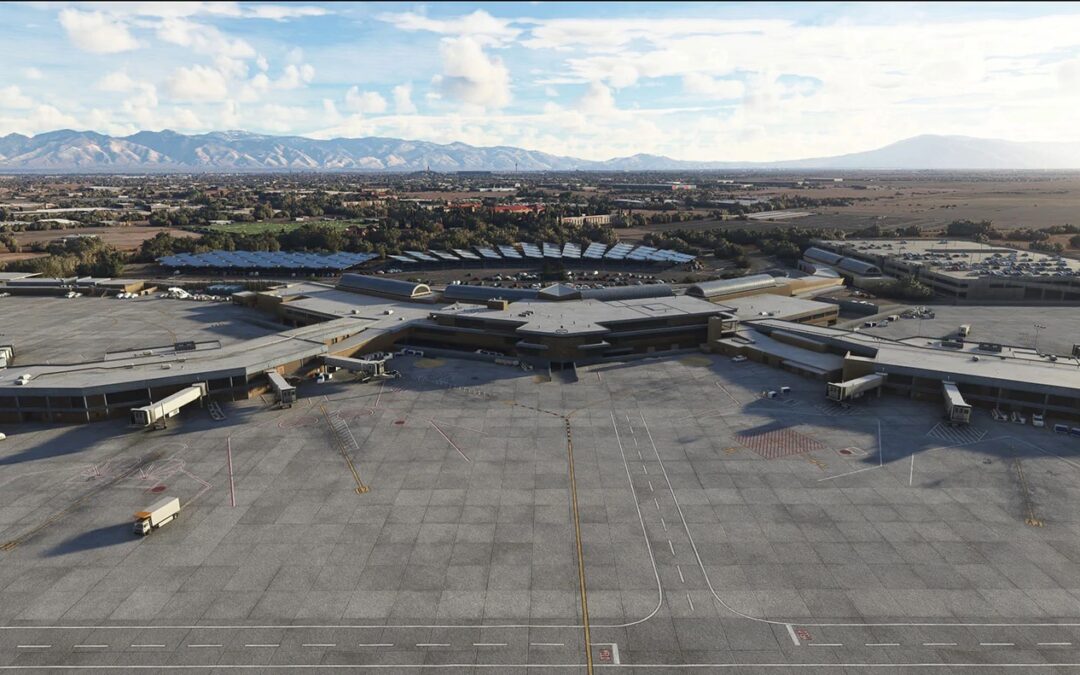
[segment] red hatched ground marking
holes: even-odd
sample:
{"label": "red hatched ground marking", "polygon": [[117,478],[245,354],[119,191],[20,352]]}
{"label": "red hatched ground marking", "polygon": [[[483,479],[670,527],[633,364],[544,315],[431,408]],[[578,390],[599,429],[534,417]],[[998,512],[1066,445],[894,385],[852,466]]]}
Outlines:
{"label": "red hatched ground marking", "polygon": [[758,431],[742,431],[737,433],[736,437],[742,445],[756,452],[766,459],[773,459],[825,449],[825,445],[813,438],[797,432],[789,428]]}

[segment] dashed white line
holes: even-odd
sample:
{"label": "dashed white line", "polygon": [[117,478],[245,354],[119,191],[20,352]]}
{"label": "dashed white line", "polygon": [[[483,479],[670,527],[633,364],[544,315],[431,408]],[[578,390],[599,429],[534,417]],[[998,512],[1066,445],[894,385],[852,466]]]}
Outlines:
{"label": "dashed white line", "polygon": [[281,645],[278,643],[257,643],[255,644],[245,644],[244,647],[247,648],[276,648]]}
{"label": "dashed white line", "polygon": [[987,647],[996,646],[1015,646],[1015,643],[1011,642],[980,642],[979,645],[982,646],[989,646]]}
{"label": "dashed white line", "polygon": [[690,610],[694,612],[694,604],[692,600],[691,596],[689,592],[687,592],[686,596]]}
{"label": "dashed white line", "polygon": [[28,645],[17,645],[17,648],[22,649],[47,649],[52,647],[52,644],[47,645],[32,644]]}
{"label": "dashed white line", "polygon": [[645,464],[642,464],[642,469],[643,473],[648,474],[647,468]]}
{"label": "dashed white line", "polygon": [[660,511],[660,507],[659,506],[658,501],[654,496],[654,504],[658,512]]}
{"label": "dashed white line", "polygon": [[220,644],[189,644],[188,647],[191,648],[220,648],[223,646]]}
{"label": "dashed white line", "polygon": [[844,645],[841,643],[810,643],[810,646],[817,647],[840,647]]}
{"label": "dashed white line", "polygon": [[73,648],[94,649],[98,649],[107,648],[110,646],[107,644],[77,644],[72,646]]}
{"label": "dashed white line", "polygon": [[664,530],[664,531],[668,531],[666,530],[668,529],[665,521],[661,516],[661,523]]}
{"label": "dashed white line", "polygon": [[670,539],[668,539],[667,542],[669,544],[669,548],[673,557],[676,555],[674,549],[673,545]]}
{"label": "dashed white line", "polygon": [[928,642],[923,644],[923,646],[929,646],[927,647],[936,646],[957,646],[958,643],[954,642]]}
{"label": "dashed white line", "polygon": [[647,482],[649,483],[648,484],[650,489],[650,492],[653,492],[654,490],[651,480]]}
{"label": "dashed white line", "polygon": [[448,647],[451,645],[448,643],[416,643],[416,647]]}
{"label": "dashed white line", "polygon": [[130,647],[133,648],[164,648],[167,646],[164,644],[131,644]]}
{"label": "dashed white line", "polygon": [[473,647],[503,647],[507,646],[507,643],[473,643]]}
{"label": "dashed white line", "polygon": [[677,569],[681,583],[685,583],[685,579],[680,565],[677,564]]}
{"label": "dashed white line", "polygon": [[357,646],[360,647],[372,647],[370,648],[379,647],[393,647],[395,643],[358,643]]}
{"label": "dashed white line", "polygon": [[870,647],[895,647],[899,646],[899,643],[865,643],[865,646]]}
{"label": "dashed white line", "polygon": [[336,643],[303,643],[302,645],[303,647],[324,648],[331,648],[336,647]]}
{"label": "dashed white line", "polygon": [[560,647],[565,645],[563,643],[539,642],[531,642],[529,646],[544,647]]}
{"label": "dashed white line", "polygon": [[1070,646],[1074,643],[1070,642],[1040,642],[1036,644],[1039,646]]}

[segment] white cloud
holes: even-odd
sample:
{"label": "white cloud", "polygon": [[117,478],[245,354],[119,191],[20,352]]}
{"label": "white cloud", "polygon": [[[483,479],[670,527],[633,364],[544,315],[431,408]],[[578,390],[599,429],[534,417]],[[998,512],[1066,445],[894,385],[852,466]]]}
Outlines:
{"label": "white cloud", "polygon": [[387,102],[383,96],[377,92],[365,91],[360,91],[357,86],[354,86],[346,92],[345,99],[345,106],[349,111],[364,114],[378,114],[387,111]]}
{"label": "white cloud", "polygon": [[276,133],[285,133],[294,130],[298,125],[307,121],[309,116],[307,109],[299,106],[288,106],[277,104],[266,104],[259,108],[255,126],[260,129]]}
{"label": "white cloud", "polygon": [[281,77],[277,80],[270,83],[273,88],[286,90],[291,89],[296,89],[302,87],[313,80],[315,72],[314,67],[309,64],[289,64],[284,69]]}
{"label": "white cloud", "polygon": [[14,84],[0,88],[0,108],[8,108],[21,109],[33,107],[33,100]]}
{"label": "white cloud", "polygon": [[135,89],[138,83],[133,79],[124,71],[114,71],[101,78],[96,85],[99,90],[113,92],[126,92]]}
{"label": "white cloud", "polygon": [[33,106],[33,102],[31,98],[22,93],[19,87],[15,85],[11,85],[0,89],[0,108],[13,109],[26,109]]}
{"label": "white cloud", "polygon": [[405,83],[395,86],[392,91],[395,112],[400,115],[414,114],[418,111],[412,100],[412,83]]}
{"label": "white cloud", "polygon": [[321,16],[329,14],[328,10],[322,7],[298,5],[249,5],[245,6],[244,16],[259,19],[267,19],[277,21],[283,21],[294,18]]}
{"label": "white cloud", "polygon": [[85,12],[74,9],[63,9],[59,14],[60,23],[75,46],[85,51],[96,53],[116,53],[136,49],[140,44],[131,34],[125,24],[101,12]]}
{"label": "white cloud", "polygon": [[392,13],[383,14],[379,18],[404,31],[423,31],[436,33],[441,35],[470,37],[479,44],[487,46],[503,45],[513,41],[521,34],[522,30],[511,26],[511,21],[494,17],[484,10],[477,10],[470,14],[451,19],[432,19],[423,14],[414,12]]}
{"label": "white cloud", "polygon": [[745,85],[740,80],[721,80],[702,73],[688,73],[682,77],[684,92],[699,95],[714,99],[731,99],[740,98],[745,92]]}
{"label": "white cloud", "polygon": [[41,80],[44,76],[41,70],[37,68],[33,67],[28,67],[23,70],[23,78],[30,80]]}
{"label": "white cloud", "polygon": [[610,89],[600,82],[593,82],[578,101],[577,108],[582,112],[591,115],[598,115],[609,114],[616,110],[616,106],[613,95]]}
{"label": "white cloud", "polygon": [[230,97],[230,88],[227,80],[219,70],[200,65],[189,67],[183,67],[176,69],[166,84],[169,94],[176,99],[195,101],[222,101]]}
{"label": "white cloud", "polygon": [[214,27],[179,17],[170,17],[161,21],[156,30],[157,37],[165,42],[189,48],[196,53],[201,54],[234,59],[247,59],[256,57],[255,49],[246,41],[238,38],[231,38]]}
{"label": "white cloud", "polygon": [[443,74],[433,80],[444,96],[467,104],[488,108],[502,108],[509,104],[511,98],[509,71],[500,58],[488,56],[478,42],[471,37],[443,38],[440,44],[440,52],[443,59]]}

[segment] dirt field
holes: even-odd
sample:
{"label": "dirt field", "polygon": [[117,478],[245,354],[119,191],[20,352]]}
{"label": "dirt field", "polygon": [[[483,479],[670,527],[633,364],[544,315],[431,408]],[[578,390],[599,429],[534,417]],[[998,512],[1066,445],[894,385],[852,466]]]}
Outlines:
{"label": "dirt field", "polygon": [[152,238],[159,232],[165,231],[175,237],[198,237],[198,234],[182,230],[167,228],[143,226],[131,226],[127,227],[89,228],[24,232],[15,233],[16,239],[19,245],[26,246],[39,242],[47,243],[67,235],[78,234],[95,234],[105,242],[114,246],[121,250],[136,250],[144,240]]}
{"label": "dirt field", "polygon": [[45,253],[18,253],[0,252],[0,267],[7,263],[9,263],[41,257],[49,255]]}
{"label": "dirt field", "polygon": [[816,198],[843,197],[869,200],[855,202],[852,206],[811,209],[816,215],[798,220],[800,226],[830,226],[853,229],[874,224],[891,227],[913,225],[929,228],[940,227],[954,220],[991,220],[999,229],[1036,228],[1080,222],[1080,175],[1037,177],[1026,176],[1013,179],[951,180],[937,177],[922,179],[879,180],[872,184],[881,189],[857,190],[846,188],[828,188],[801,193]]}

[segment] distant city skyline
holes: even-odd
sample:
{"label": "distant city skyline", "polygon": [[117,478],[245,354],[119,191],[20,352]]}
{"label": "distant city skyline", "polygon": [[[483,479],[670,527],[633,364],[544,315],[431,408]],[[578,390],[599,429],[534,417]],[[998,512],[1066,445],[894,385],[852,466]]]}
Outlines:
{"label": "distant city skyline", "polygon": [[1080,4],[434,3],[131,3],[3,4],[0,11],[5,57],[0,65],[0,135],[70,128],[119,135],[167,128],[186,133],[233,129],[321,138],[377,136],[489,146],[508,145],[595,160],[646,152],[686,160],[770,161],[856,152],[920,134],[957,134],[1024,141],[1080,141],[1075,121],[1080,97]]}

